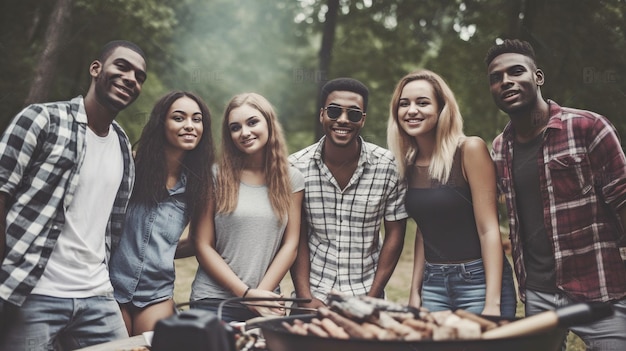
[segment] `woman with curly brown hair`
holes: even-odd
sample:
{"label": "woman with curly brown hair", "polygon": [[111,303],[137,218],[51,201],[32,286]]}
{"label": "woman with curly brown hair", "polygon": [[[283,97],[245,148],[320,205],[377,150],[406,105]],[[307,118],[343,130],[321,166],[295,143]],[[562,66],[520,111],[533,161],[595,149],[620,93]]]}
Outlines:
{"label": "woman with curly brown hair", "polygon": [[197,95],[188,92],[176,91],[167,94],[156,103],[138,142],[135,159],[136,167],[136,182],[126,214],[124,230],[118,250],[112,255],[110,273],[115,292],[115,297],[120,305],[129,334],[136,335],[153,329],[158,320],[174,314],[173,292],[175,275],[173,258],[193,255],[193,246],[185,240],[178,242],[189,223],[193,229],[200,216],[205,210],[213,192],[212,169],[214,150],[210,122],[211,117],[208,107]]}

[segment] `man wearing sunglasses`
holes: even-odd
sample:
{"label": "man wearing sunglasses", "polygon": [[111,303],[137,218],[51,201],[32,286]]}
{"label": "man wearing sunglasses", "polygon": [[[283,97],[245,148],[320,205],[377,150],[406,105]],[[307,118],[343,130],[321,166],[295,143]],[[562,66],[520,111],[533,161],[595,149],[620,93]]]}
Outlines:
{"label": "man wearing sunglasses", "polygon": [[[323,127],[324,135],[318,142],[289,156],[291,164],[300,170],[305,178],[305,194],[300,241],[297,258],[291,270],[291,274],[297,297],[313,299],[311,303],[299,305],[303,307],[316,308],[324,305],[328,292],[335,291],[353,295],[383,296],[385,287],[397,263],[403,247],[407,214],[404,208],[405,188],[399,177],[394,158],[390,151],[363,140],[359,133],[365,123],[369,89],[359,81],[349,78],[337,78],[326,83],[321,91],[319,120]],[[381,245],[380,234],[380,225],[384,223],[385,235]]]}

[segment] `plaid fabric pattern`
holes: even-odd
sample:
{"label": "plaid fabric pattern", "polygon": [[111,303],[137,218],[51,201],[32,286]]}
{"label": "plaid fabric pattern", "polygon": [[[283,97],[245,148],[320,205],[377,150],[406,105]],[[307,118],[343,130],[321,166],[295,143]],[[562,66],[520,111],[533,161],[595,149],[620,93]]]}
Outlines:
{"label": "plaid fabric pattern", "polygon": [[[69,101],[30,105],[20,112],[13,120],[0,139],[0,191],[9,195],[6,220],[6,255],[0,270],[0,298],[20,306],[37,283],[43,272],[65,222],[65,211],[71,203],[78,181],[78,172],[84,159],[87,122],[83,98],[79,96]],[[120,239],[124,216],[134,179],[134,169],[128,137],[117,123],[113,121],[113,127],[119,138],[124,161],[124,176],[116,197],[106,233],[107,254],[110,258],[111,250],[116,246]]]}
{"label": "plaid fabric pattern", "polygon": [[381,246],[380,239],[380,229],[383,218],[387,221],[398,221],[408,217],[404,207],[406,188],[403,182],[399,182],[399,176],[393,156],[390,151],[360,139],[361,151],[357,169],[345,189],[341,189],[322,159],[324,139],[290,156],[290,163],[301,171],[305,179],[304,219],[308,225],[309,244],[311,264],[310,283],[313,296],[324,301],[328,293],[333,289],[355,295],[367,294],[371,287],[377,266]]}
{"label": "plaid fabric pattern", "polygon": [[[618,241],[625,235],[616,215],[618,209],[626,204],[626,160],[615,129],[606,118],[592,112],[562,107],[550,100],[550,117],[538,161],[541,189],[544,212],[544,222],[555,256],[557,288],[563,291],[576,300],[606,301],[620,299],[626,296],[626,270],[619,252]],[[510,235],[513,246],[513,256],[520,287],[520,295],[524,300],[525,280],[524,254],[517,214],[512,164],[514,132],[510,123],[494,141],[492,153],[497,169],[499,191],[505,196],[510,224]]]}

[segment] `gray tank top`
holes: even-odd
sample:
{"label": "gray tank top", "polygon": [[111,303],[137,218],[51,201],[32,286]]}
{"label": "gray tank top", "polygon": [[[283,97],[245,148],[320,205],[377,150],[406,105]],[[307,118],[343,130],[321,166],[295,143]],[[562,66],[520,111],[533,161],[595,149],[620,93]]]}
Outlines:
{"label": "gray tank top", "polygon": [[[287,221],[281,223],[275,214],[269,200],[268,189],[265,185],[261,186],[252,186],[240,182],[238,203],[236,209],[230,214],[216,214],[215,221],[216,249],[238,277],[250,287],[257,287],[262,279],[280,247]],[[206,298],[223,299],[235,297],[230,291],[222,286],[199,267],[192,285],[190,301],[195,301]],[[301,173],[294,168],[290,168],[290,178],[292,191],[297,192],[304,189],[304,179]]]}

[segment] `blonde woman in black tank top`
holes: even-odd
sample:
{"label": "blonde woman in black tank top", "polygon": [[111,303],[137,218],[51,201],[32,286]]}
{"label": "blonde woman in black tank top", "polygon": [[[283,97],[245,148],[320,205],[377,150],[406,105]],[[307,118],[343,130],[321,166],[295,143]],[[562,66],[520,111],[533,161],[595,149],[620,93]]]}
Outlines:
{"label": "blonde woman in black tank top", "polygon": [[462,118],[453,94],[443,79],[433,72],[422,70],[404,76],[397,85],[392,98],[388,126],[388,145],[395,156],[402,176],[408,185],[406,210],[417,223],[414,264],[409,304],[416,307],[422,306],[432,311],[463,309],[479,314],[514,317],[517,303],[510,266],[504,257],[497,214],[495,169],[485,142],[480,137],[466,137],[463,132]]}

